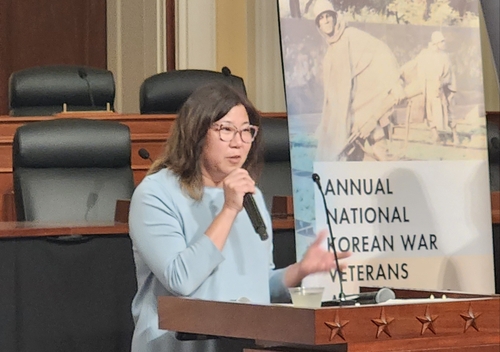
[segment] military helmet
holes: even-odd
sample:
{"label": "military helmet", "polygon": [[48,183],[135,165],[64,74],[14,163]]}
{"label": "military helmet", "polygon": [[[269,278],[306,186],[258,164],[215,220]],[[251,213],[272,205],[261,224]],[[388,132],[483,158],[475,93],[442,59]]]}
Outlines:
{"label": "military helmet", "polygon": [[326,12],[331,12],[335,13],[335,10],[332,3],[330,1],[326,0],[316,0],[313,9],[313,13],[317,24],[318,17],[323,13]]}
{"label": "military helmet", "polygon": [[432,44],[436,44],[445,40],[444,36],[441,31],[436,31],[432,33],[431,38],[431,42]]}

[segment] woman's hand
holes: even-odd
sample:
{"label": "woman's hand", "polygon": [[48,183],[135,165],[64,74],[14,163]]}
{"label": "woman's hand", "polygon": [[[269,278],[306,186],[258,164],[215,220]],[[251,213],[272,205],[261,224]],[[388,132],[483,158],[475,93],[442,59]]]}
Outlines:
{"label": "woman's hand", "polygon": [[[322,244],[327,236],[327,230],[322,230],[313,243],[308,248],[302,259],[298,262],[289,266],[285,274],[285,282],[286,286],[291,287],[295,286],[301,282],[307,275],[320,272],[327,272],[336,268],[335,254],[324,248]],[[344,259],[350,256],[351,252],[338,252],[338,260]],[[343,270],[347,264],[344,263],[339,263],[339,270]]]}
{"label": "woman's hand", "polygon": [[243,196],[247,193],[255,193],[255,183],[248,173],[246,169],[236,169],[226,176],[222,182],[222,186],[225,198],[223,207],[220,213],[216,215],[216,216],[205,232],[219,250],[222,250],[225,244],[231,228],[238,214],[243,209]]}
{"label": "woman's hand", "polygon": [[253,179],[249,175],[247,170],[241,168],[233,171],[222,181],[222,185],[224,192],[225,201],[224,203],[224,207],[230,209],[235,210],[237,213],[241,211],[243,207],[243,198],[246,193],[255,193],[255,183]]}

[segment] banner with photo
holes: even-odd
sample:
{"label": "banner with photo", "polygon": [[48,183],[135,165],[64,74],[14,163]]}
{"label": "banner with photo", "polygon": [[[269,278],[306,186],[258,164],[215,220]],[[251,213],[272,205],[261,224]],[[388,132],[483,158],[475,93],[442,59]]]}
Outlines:
{"label": "banner with photo", "polygon": [[[359,286],[385,286],[402,288],[445,289],[483,293],[494,293],[494,277],[489,179],[479,25],[479,1],[428,0],[279,0],[281,42],[291,147],[292,176],[296,226],[297,258],[301,257],[318,232],[326,228],[328,212],[336,249],[353,253],[342,276],[345,293],[357,293]],[[333,273],[306,278],[304,285],[326,285],[324,300],[339,294],[339,276]],[[318,175],[328,210],[324,206],[323,197],[312,177],[313,173]]]}

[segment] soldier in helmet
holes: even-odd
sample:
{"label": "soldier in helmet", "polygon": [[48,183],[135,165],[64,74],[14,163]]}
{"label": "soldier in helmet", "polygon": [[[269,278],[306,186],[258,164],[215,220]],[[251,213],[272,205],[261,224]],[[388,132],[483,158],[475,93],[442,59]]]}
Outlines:
{"label": "soldier in helmet", "polygon": [[454,146],[459,144],[459,140],[456,128],[456,123],[451,115],[451,108],[453,104],[453,99],[456,92],[456,85],[455,76],[449,56],[446,52],[445,39],[441,31],[436,31],[431,34],[431,39],[427,47],[420,52],[415,59],[411,60],[402,67],[402,71],[403,77],[416,77],[414,82],[409,83],[418,85],[423,95],[423,120],[426,120],[431,130],[433,142],[441,142],[438,130],[442,130],[447,126],[451,127]]}
{"label": "soldier in helmet", "polygon": [[387,159],[387,134],[394,105],[404,98],[404,92],[400,80],[400,70],[396,59],[389,47],[382,41],[363,31],[347,25],[342,15],[335,10],[331,2],[324,0],[316,0],[313,8],[316,26],[328,45],[323,64],[324,102],[321,122],[317,130],[318,145],[316,161],[332,161],[343,160],[354,161]]}

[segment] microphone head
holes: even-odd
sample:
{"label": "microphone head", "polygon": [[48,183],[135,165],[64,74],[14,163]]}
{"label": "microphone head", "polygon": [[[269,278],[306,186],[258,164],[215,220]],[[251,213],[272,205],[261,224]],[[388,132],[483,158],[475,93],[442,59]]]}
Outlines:
{"label": "microphone head", "polygon": [[224,76],[230,76],[231,74],[231,73],[230,69],[226,66],[224,66],[221,71]]}
{"label": "microphone head", "polygon": [[320,177],[317,173],[313,173],[312,176],[313,181],[316,182],[316,183],[320,181]]}
{"label": "microphone head", "polygon": [[143,159],[148,160],[150,157],[150,155],[148,151],[144,148],[140,148],[138,151],[139,156]]}
{"label": "microphone head", "polygon": [[395,292],[389,288],[385,287],[379,289],[375,297],[375,303],[382,303],[392,299],[395,299],[396,297]]}
{"label": "microphone head", "polygon": [[78,74],[80,78],[85,79],[87,77],[87,73],[85,69],[83,68],[79,68],[78,70]]}

